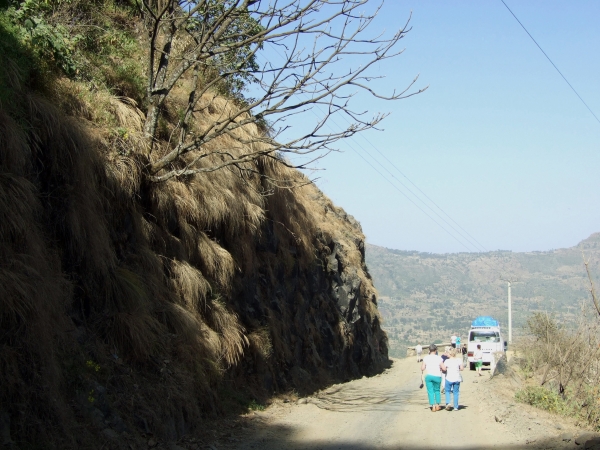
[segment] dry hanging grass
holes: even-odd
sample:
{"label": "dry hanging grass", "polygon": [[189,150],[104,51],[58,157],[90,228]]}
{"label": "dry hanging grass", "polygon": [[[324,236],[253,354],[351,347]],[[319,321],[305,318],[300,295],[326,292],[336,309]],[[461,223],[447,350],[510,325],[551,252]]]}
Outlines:
{"label": "dry hanging grass", "polygon": [[248,344],[248,339],[244,333],[246,331],[239,322],[237,315],[228,310],[220,300],[216,299],[211,302],[209,313],[205,315],[209,325],[219,336],[219,355],[225,362],[229,366],[237,363],[241,357],[245,348]]}
{"label": "dry hanging grass", "polygon": [[206,300],[211,291],[210,285],[203,276],[201,272],[185,262],[173,260],[171,263],[172,281],[179,298],[182,302],[181,306],[190,311],[197,312],[206,308]]}
{"label": "dry hanging grass", "polygon": [[[343,378],[359,352],[362,373],[368,373],[373,342],[382,339],[374,298],[375,292],[361,256],[362,233],[302,174],[285,166],[278,157],[263,157],[225,169],[173,178],[161,183],[147,183],[145,169],[147,151],[138,140],[142,116],[132,100],[62,80],[54,91],[52,102],[37,94],[20,96],[29,121],[25,128],[0,109],[0,257],[0,325],[26,347],[0,340],[0,403],[49,404],[50,395],[60,399],[61,408],[69,404],[87,410],[62,390],[61,373],[82,390],[92,381],[106,384],[107,392],[137,392],[120,411],[133,424],[138,414],[164,424],[187,411],[196,423],[200,414],[215,409],[216,395],[225,375],[260,361],[260,371],[249,380],[259,392],[270,378],[269,393],[301,384],[307,389],[330,379],[328,355],[336,354],[335,376]],[[248,125],[211,141],[209,145],[186,154],[169,169],[211,168],[228,158],[269,150],[256,125]],[[327,288],[332,273],[326,273],[323,254],[336,247],[340,264],[339,278],[361,280],[356,292],[356,310],[363,322],[347,323]],[[191,126],[197,132],[235,109],[234,103],[209,92],[201,102]],[[33,390],[19,390],[26,367],[32,378],[46,376],[51,386],[43,396]],[[174,122],[166,125],[165,140],[156,143],[150,163],[170,150],[169,138],[178,132]],[[23,431],[44,415],[28,406],[31,416],[21,421]],[[88,360],[96,361],[103,375],[81,371]],[[58,336],[69,336],[70,345],[63,345]],[[172,113],[178,110],[174,101],[167,106]]]}

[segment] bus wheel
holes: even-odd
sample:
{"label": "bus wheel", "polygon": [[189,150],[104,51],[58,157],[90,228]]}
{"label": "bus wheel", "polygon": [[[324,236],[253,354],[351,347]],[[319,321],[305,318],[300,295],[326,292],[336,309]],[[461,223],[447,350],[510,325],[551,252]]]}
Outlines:
{"label": "bus wheel", "polygon": [[475,363],[471,362],[470,361],[469,366],[471,371],[474,371],[475,369]]}

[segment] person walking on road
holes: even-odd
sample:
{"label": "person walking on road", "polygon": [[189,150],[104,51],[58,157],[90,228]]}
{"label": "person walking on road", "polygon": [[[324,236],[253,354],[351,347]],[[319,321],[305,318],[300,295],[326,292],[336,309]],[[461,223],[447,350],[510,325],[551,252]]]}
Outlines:
{"label": "person walking on road", "polygon": [[481,371],[482,366],[483,362],[483,353],[481,349],[481,345],[477,343],[477,348],[475,351],[473,356],[476,370],[479,376],[482,376]]}
{"label": "person walking on road", "polygon": [[[449,352],[451,348],[452,347],[446,346],[444,352],[441,356],[442,360],[442,362],[446,363],[446,360],[450,358]],[[441,394],[445,394],[445,381],[446,371],[442,369],[441,378],[442,376],[441,383]]]}
{"label": "person walking on road", "polygon": [[456,345],[455,347],[459,352],[461,348],[461,340],[460,336],[457,335],[456,338]]}
{"label": "person walking on road", "polygon": [[449,411],[453,408],[450,404],[450,395],[452,392],[453,398],[453,405],[454,411],[458,411],[459,407],[459,394],[461,379],[460,371],[464,370],[464,366],[462,360],[462,355],[459,356],[459,353],[457,349],[450,349],[449,354],[450,358],[443,363],[446,367],[445,389],[446,410]]}
{"label": "person walking on road", "polygon": [[415,348],[416,353],[417,357],[417,362],[421,362],[422,360],[422,349],[423,351],[421,344],[418,344]]}
{"label": "person walking on road", "polygon": [[434,344],[429,345],[429,354],[423,358],[421,369],[425,374],[425,382],[427,389],[428,399],[432,413],[442,409],[440,405],[441,401],[440,387],[441,381],[441,371],[446,369],[441,357],[436,354],[437,350],[437,346]]}
{"label": "person walking on road", "polygon": [[455,333],[453,333],[451,337],[451,346],[452,348],[456,348],[456,337],[457,337]]}

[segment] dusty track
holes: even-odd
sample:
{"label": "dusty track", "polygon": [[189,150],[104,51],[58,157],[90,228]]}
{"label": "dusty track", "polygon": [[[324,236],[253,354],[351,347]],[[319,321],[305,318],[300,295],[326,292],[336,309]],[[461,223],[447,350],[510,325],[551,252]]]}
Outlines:
{"label": "dusty track", "polygon": [[411,359],[394,360],[393,367],[380,375],[333,386],[313,396],[294,403],[276,403],[265,411],[248,415],[243,428],[214,441],[209,447],[215,449],[291,449],[356,450],[377,448],[386,449],[434,449],[457,448],[479,449],[498,448],[576,448],[574,438],[583,431],[569,421],[513,401],[514,389],[510,377],[501,374],[491,379],[488,371],[483,377],[477,377],[475,372],[463,371],[464,381],[461,387],[460,408],[458,412],[441,411],[433,413],[429,410],[425,389],[420,390],[420,364]]}

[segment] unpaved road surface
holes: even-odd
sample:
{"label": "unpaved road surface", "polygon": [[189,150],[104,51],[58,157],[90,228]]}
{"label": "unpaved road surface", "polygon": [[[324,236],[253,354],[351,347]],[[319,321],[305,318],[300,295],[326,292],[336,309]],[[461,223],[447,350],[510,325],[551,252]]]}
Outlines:
{"label": "unpaved road surface", "polygon": [[377,376],[335,385],[308,398],[288,403],[278,402],[264,411],[251,413],[245,417],[242,426],[217,438],[207,448],[217,449],[304,449],[309,450],[416,449],[434,449],[465,448],[469,449],[512,448],[543,449],[585,448],[585,442],[575,443],[585,431],[567,419],[558,417],[514,401],[515,379],[509,372],[492,377],[485,370],[483,378],[467,370],[463,372],[464,381],[461,385],[460,410],[431,412],[428,406],[426,388],[420,389],[420,365],[414,358],[394,360],[392,368]]}

